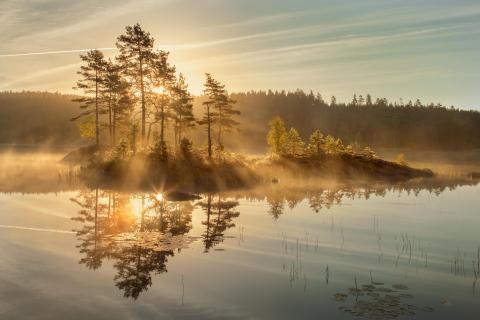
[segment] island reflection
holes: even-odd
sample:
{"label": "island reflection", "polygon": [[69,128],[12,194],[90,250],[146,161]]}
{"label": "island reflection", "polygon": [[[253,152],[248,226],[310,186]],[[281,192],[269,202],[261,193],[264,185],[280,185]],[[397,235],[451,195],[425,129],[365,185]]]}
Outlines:
{"label": "island reflection", "polygon": [[[144,192],[131,193],[110,190],[84,189],[70,200],[81,208],[73,219],[80,225],[75,231],[78,242],[77,248],[82,257],[79,262],[92,270],[100,268],[105,260],[111,261],[116,273],[113,280],[117,288],[122,291],[125,297],[136,299],[152,285],[152,277],[167,272],[168,259],[198,240],[202,241],[204,253],[207,253],[225,240],[227,231],[236,226],[235,221],[241,214],[237,209],[240,199],[266,201],[269,207],[268,214],[275,220],[279,219],[287,208],[292,209],[305,199],[314,214],[339,204],[348,199],[368,199],[372,196],[383,197],[390,192],[412,194],[416,196],[423,190],[436,195],[463,185],[476,185],[479,181],[468,181],[464,179],[424,179],[395,184],[361,185],[336,184],[328,186],[320,186],[315,183],[308,183],[287,187],[280,183],[253,190],[203,194],[200,200],[171,201],[168,196],[157,192],[148,193]],[[192,229],[192,213],[196,207],[204,213],[201,222],[203,230],[200,237],[188,235]]]}

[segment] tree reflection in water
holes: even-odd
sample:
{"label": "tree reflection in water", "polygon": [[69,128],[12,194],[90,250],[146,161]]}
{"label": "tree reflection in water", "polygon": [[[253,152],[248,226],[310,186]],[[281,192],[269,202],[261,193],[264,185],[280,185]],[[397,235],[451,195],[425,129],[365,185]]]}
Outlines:
{"label": "tree reflection in water", "polygon": [[[72,201],[79,205],[81,209],[73,219],[81,224],[81,228],[75,231],[80,243],[77,247],[82,256],[79,262],[94,270],[100,268],[105,259],[113,261],[113,267],[117,270],[114,279],[115,285],[123,292],[125,297],[137,298],[152,285],[152,276],[167,272],[168,258],[181,251],[196,239],[187,235],[192,230],[192,213],[196,205],[190,201],[169,201],[159,194],[151,194],[138,196],[110,191],[95,190],[82,190]],[[224,200],[221,195],[209,195],[205,196],[205,201],[201,201],[197,204],[207,212],[207,220],[201,223],[205,226],[205,231],[202,235],[206,253],[211,248],[225,240],[224,233],[227,229],[235,226],[232,220],[241,214],[233,210],[238,205],[238,201]]]}
{"label": "tree reflection in water", "polygon": [[178,203],[172,203],[155,195],[141,196],[141,209],[136,213],[132,205],[132,201],[138,200],[128,194],[124,194],[116,192],[102,192],[97,189],[92,191],[81,191],[72,201],[78,204],[82,208],[73,220],[83,223],[81,229],[76,230],[77,237],[80,243],[77,247],[83,256],[79,262],[91,269],[96,269],[100,267],[104,259],[112,260],[117,273],[114,278],[115,285],[123,291],[125,297],[131,297],[135,299],[152,284],[152,274],[160,274],[167,271],[166,265],[169,256],[173,256],[175,251],[179,251],[188,245],[191,240],[182,237],[190,231],[193,206],[190,202]]}
{"label": "tree reflection in water", "polygon": [[235,223],[231,220],[240,216],[240,212],[233,210],[239,205],[239,201],[223,200],[219,193],[215,201],[213,195],[209,194],[206,198],[206,200],[198,203],[201,208],[206,212],[206,220],[201,222],[206,228],[202,236],[204,245],[204,251],[207,252],[215,246],[224,241],[225,237],[224,232],[230,228],[235,227]]}
{"label": "tree reflection in water", "polygon": [[453,190],[460,186],[470,185],[473,186],[479,183],[479,179],[467,179],[463,177],[440,177],[433,179],[415,179],[407,181],[393,182],[377,182],[375,183],[370,181],[350,183],[331,182],[327,183],[323,181],[313,180],[308,182],[296,183],[289,183],[285,185],[281,183],[264,186],[247,191],[233,192],[229,195],[236,199],[242,199],[266,201],[269,206],[268,213],[272,216],[274,220],[278,220],[284,213],[286,206],[291,210],[295,208],[302,201],[306,200],[313,212],[317,213],[324,209],[329,209],[336,205],[340,205],[345,199],[363,199],[368,200],[373,196],[380,197],[384,197],[389,193],[404,193],[417,196],[422,190],[438,196],[446,190]]}
{"label": "tree reflection in water", "polygon": [[202,201],[170,201],[158,193],[133,195],[114,191],[104,191],[97,189],[80,191],[76,197],[70,199],[81,207],[77,216],[72,219],[80,223],[81,227],[76,232],[79,243],[77,247],[82,256],[79,262],[93,270],[100,268],[105,259],[112,261],[116,272],[114,279],[115,284],[123,293],[125,297],[137,298],[152,285],[152,276],[167,272],[168,258],[188,247],[196,238],[188,235],[192,229],[192,212],[197,207],[206,214],[201,222],[203,248],[206,253],[215,248],[227,238],[226,234],[228,229],[235,227],[235,220],[241,213],[235,209],[239,206],[239,199],[258,200],[266,201],[269,206],[269,214],[275,219],[279,219],[287,206],[292,210],[299,202],[306,201],[314,213],[342,203],[345,199],[368,199],[373,195],[383,197],[390,192],[394,192],[418,195],[422,189],[438,195],[447,189],[451,190],[460,185],[475,185],[479,181],[464,181],[432,179],[393,184],[370,184],[360,185],[336,184],[332,186],[323,186],[315,184],[290,186],[286,187],[278,184],[256,189],[239,192],[228,192],[204,195]]}

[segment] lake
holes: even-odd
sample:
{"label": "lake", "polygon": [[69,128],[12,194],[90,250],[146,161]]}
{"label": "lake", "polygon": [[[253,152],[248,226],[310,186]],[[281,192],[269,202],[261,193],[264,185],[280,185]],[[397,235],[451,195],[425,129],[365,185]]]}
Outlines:
{"label": "lake", "polygon": [[27,191],[17,186],[0,195],[0,319],[319,319],[478,319],[480,310],[480,285],[476,281],[480,268],[480,216],[478,210],[480,202],[480,186],[474,181],[437,180],[393,184],[361,184],[356,186],[335,183],[299,185],[283,182],[257,190],[204,194],[197,199],[177,201],[178,195],[163,191],[135,193],[77,187]]}

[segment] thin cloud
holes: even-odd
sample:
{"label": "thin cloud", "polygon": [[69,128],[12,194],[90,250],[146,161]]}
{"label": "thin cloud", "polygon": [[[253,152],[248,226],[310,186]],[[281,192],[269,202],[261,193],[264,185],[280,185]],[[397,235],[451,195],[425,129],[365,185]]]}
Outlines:
{"label": "thin cloud", "polygon": [[[89,48],[91,49],[82,49],[66,50],[48,51],[34,52],[20,53],[4,54],[0,54],[0,58],[15,57],[31,56],[44,55],[60,54],[73,53],[80,53],[89,51],[95,49]],[[110,47],[108,48],[95,48],[98,50],[102,51],[106,51],[117,50],[117,48]]]}
{"label": "thin cloud", "polygon": [[55,73],[59,73],[72,70],[79,67],[82,64],[79,62],[80,63],[76,63],[60,66],[55,68],[51,68],[42,70],[29,74],[26,76],[21,78],[17,78],[7,83],[3,83],[2,86],[3,89],[8,89],[12,87],[13,85],[18,84],[24,83],[30,80],[50,75]]}
{"label": "thin cloud", "polygon": [[313,54],[315,50],[329,48],[340,48],[348,46],[366,46],[377,45],[389,42],[394,42],[400,40],[414,40],[445,36],[454,34],[460,29],[465,28],[465,26],[459,26],[455,27],[446,27],[430,28],[418,30],[408,30],[404,31],[372,36],[368,35],[357,35],[353,34],[340,37],[333,40],[316,41],[312,42],[295,45],[288,45],[275,48],[271,48],[224,55],[212,56],[205,59],[200,58],[196,60],[198,63],[218,65],[223,62],[227,64],[234,62],[237,63],[242,62],[247,63],[255,61],[272,61],[272,57],[275,56],[274,62],[280,63],[283,56],[288,60],[291,60],[291,55],[294,51],[297,56],[303,54]]}
{"label": "thin cloud", "polygon": [[299,11],[295,12],[280,13],[273,15],[257,17],[249,19],[239,21],[231,23],[214,25],[209,26],[202,28],[207,30],[214,29],[216,30],[220,28],[234,28],[264,24],[275,22],[282,21],[314,14],[318,12],[306,11]]}

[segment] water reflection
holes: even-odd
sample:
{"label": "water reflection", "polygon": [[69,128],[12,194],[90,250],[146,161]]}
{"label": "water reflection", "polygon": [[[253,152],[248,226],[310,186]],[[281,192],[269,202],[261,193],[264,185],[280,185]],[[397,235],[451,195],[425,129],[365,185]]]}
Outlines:
{"label": "water reflection", "polygon": [[205,225],[205,230],[202,236],[204,247],[204,252],[208,252],[213,247],[224,241],[225,237],[224,233],[228,229],[235,227],[233,219],[238,217],[241,213],[233,210],[239,205],[239,201],[223,200],[220,194],[218,194],[215,200],[213,195],[208,194],[205,200],[198,203],[198,204],[205,212],[206,216],[206,220],[202,221],[202,225]]}
{"label": "water reflection", "polygon": [[[81,255],[80,263],[93,270],[100,268],[108,260],[116,271],[112,281],[125,297],[136,299],[152,285],[154,276],[166,273],[169,259],[179,254],[194,242],[201,244],[205,253],[224,250],[218,246],[233,235],[232,231],[240,214],[239,207],[241,199],[265,201],[269,208],[266,214],[279,221],[282,215],[302,202],[307,203],[313,215],[353,199],[368,199],[373,196],[382,197],[391,192],[418,195],[422,189],[436,195],[461,185],[477,183],[449,179],[448,183],[437,179],[390,185],[355,185],[339,184],[324,186],[308,184],[292,186],[272,185],[265,188],[242,191],[204,194],[200,200],[172,201],[160,193],[129,193],[96,189],[79,191],[71,201],[81,207],[74,219],[80,225],[76,231],[78,242],[77,247]],[[383,316],[394,317],[413,314],[412,306],[403,302],[406,295],[399,294],[391,296],[392,291],[378,293],[378,286],[374,283],[359,287],[353,303],[351,290],[348,294],[339,293],[334,300],[349,301],[350,305],[344,306],[339,310],[373,319]],[[394,251],[384,247],[379,217],[373,215],[373,232],[379,265],[386,256],[394,267],[398,267],[401,258],[411,265],[428,267],[429,253],[426,244],[406,233],[394,237]],[[286,233],[281,235],[282,249],[289,262],[283,262],[283,271],[288,274],[291,288],[298,282],[307,290],[309,277],[305,268],[304,255],[319,251],[319,238],[306,232],[304,236],[288,239]],[[465,257],[459,252],[452,260],[452,273],[456,275],[465,274]],[[345,239],[342,219],[336,226],[332,216],[331,231],[340,232],[339,250],[344,251]],[[329,284],[332,270],[327,263],[321,270],[325,284]],[[193,233],[192,215],[196,212],[202,216],[195,228],[202,228]],[[480,250],[474,265],[475,281],[480,271]],[[243,240],[243,227],[237,236]],[[474,280],[473,291],[477,284]],[[360,301],[357,296],[364,296]]]}
{"label": "water reflection", "polygon": [[100,268],[104,260],[111,260],[117,273],[114,278],[115,285],[123,292],[125,297],[137,298],[152,285],[152,276],[167,272],[168,258],[173,256],[189,246],[197,238],[187,236],[192,227],[192,213],[194,208],[198,206],[204,209],[206,214],[206,220],[201,223],[206,227],[202,236],[205,252],[224,241],[224,231],[234,226],[233,219],[241,214],[233,209],[238,205],[238,201],[228,200],[220,194],[209,194],[203,200],[196,203],[192,201],[170,201],[161,195],[156,193],[136,195],[96,189],[80,191],[76,197],[70,200],[82,207],[75,218],[71,219],[80,223],[80,228],[75,230],[79,243],[77,247],[82,257],[79,262],[92,270]]}
{"label": "water reflection", "polygon": [[318,213],[323,209],[330,209],[336,205],[341,205],[344,200],[369,199],[373,196],[378,197],[384,197],[389,193],[394,193],[418,196],[421,191],[426,191],[437,196],[447,190],[451,191],[461,186],[474,186],[478,184],[478,179],[469,179],[461,177],[441,177],[433,179],[416,179],[395,183],[375,183],[369,182],[341,183],[339,182],[329,183],[318,181],[300,183],[284,184],[274,184],[246,191],[234,192],[230,194],[238,199],[256,200],[258,201],[265,200],[269,206],[269,213],[275,220],[279,219],[287,208],[291,210],[304,200],[307,200],[309,206],[313,212]]}

